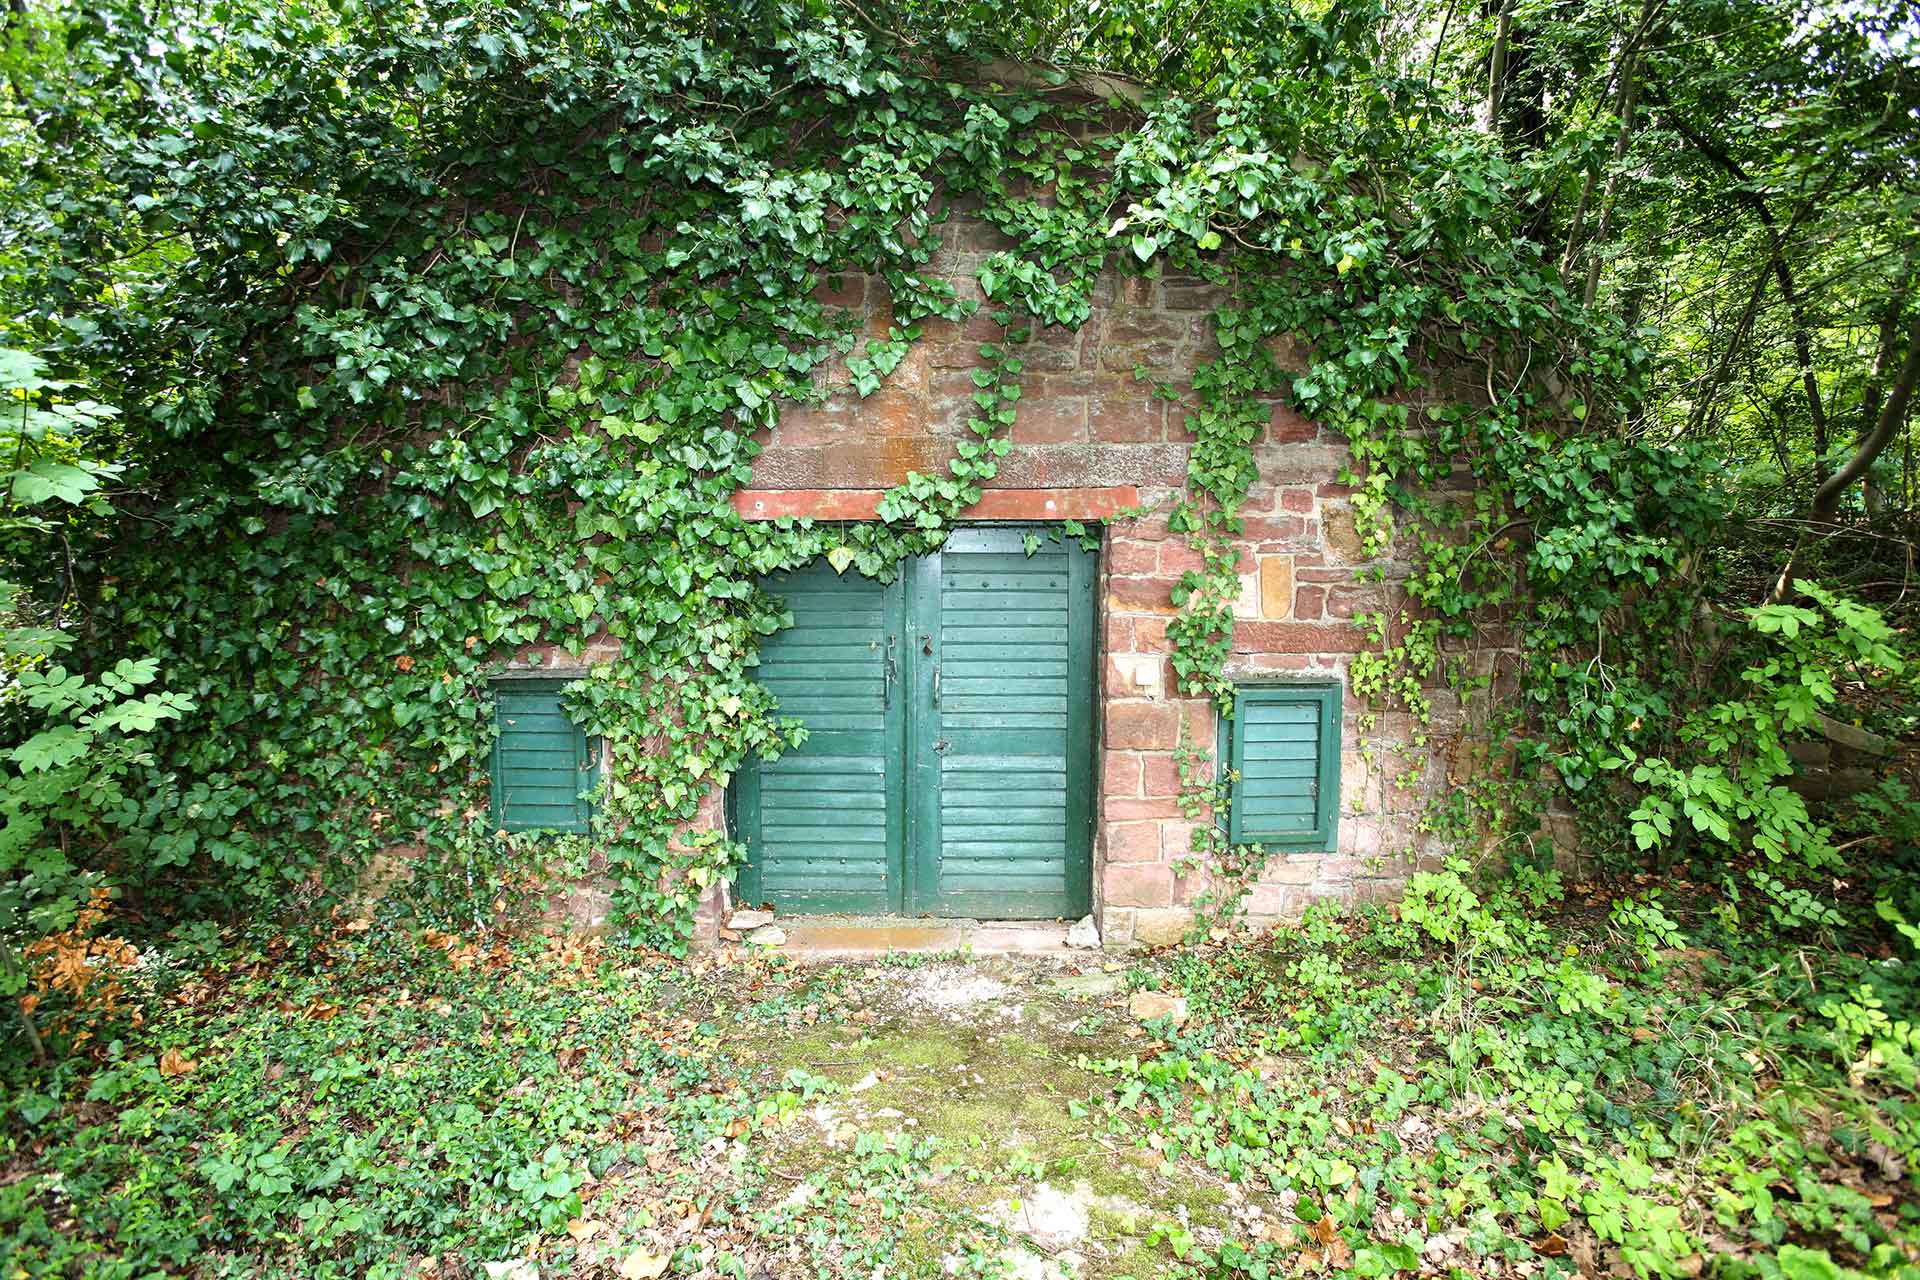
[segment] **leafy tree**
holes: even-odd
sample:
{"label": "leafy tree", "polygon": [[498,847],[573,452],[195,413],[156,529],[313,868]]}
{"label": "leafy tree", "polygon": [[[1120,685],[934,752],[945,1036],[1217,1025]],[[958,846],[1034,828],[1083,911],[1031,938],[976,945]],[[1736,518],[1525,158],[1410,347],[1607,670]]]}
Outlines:
{"label": "leafy tree", "polygon": [[[145,737],[161,723],[193,710],[193,701],[176,693],[141,691],[156,680],[154,659],[122,660],[90,677],[53,662],[73,639],[58,623],[61,610],[26,596],[16,584],[0,580],[0,657],[6,673],[0,703],[10,745],[0,763],[0,997],[17,998],[25,988],[17,954],[22,942],[64,929],[103,883],[101,868],[115,860],[128,829],[149,818],[125,789],[129,776],[151,761]],[[0,532],[19,559],[27,547],[44,556],[64,540],[62,509],[106,510],[100,486],[123,469],[101,458],[101,430],[115,410],[89,400],[60,400],[71,384],[45,378],[39,360],[24,352],[0,347],[0,455],[12,460],[0,481],[9,495]],[[22,1028],[40,1049],[33,1023],[22,1007]]]}

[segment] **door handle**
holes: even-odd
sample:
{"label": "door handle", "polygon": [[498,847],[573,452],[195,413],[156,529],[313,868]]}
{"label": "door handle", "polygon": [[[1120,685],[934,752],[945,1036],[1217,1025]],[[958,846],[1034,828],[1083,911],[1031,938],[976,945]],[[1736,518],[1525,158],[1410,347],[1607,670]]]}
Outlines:
{"label": "door handle", "polygon": [[940,706],[941,676],[941,665],[936,663],[933,669],[932,692],[932,705],[936,708]]}
{"label": "door handle", "polygon": [[897,637],[889,634],[882,667],[883,675],[883,709],[890,709],[891,697],[891,689],[895,673],[895,665],[893,652]]}

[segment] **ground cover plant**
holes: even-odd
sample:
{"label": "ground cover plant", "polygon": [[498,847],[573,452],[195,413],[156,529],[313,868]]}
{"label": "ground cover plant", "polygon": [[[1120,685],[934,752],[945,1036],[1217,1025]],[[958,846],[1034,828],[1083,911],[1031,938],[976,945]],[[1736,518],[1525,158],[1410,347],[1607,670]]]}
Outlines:
{"label": "ground cover plant", "polygon": [[1002,959],[931,955],[844,966],[726,952],[687,962],[585,939],[448,935],[350,920],[321,935],[203,939],[199,954],[129,971],[118,1011],[89,1050],[44,1073],[17,1054],[7,1059],[7,1145],[0,1157],[0,1274],[78,1276],[1087,1276],[1475,1275],[1822,1278],[1920,1275],[1920,1041],[1909,1018],[1920,973],[1912,896],[1867,901],[1847,926],[1786,949],[1756,937],[1711,890],[1697,886],[1477,887],[1451,870],[1426,875],[1399,910],[1315,911],[1299,926],[1145,958]]}

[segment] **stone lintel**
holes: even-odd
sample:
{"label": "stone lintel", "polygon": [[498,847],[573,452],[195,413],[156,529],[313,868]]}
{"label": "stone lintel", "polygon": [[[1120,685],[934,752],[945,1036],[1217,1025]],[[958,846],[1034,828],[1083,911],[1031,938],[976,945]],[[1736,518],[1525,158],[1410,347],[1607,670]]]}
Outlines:
{"label": "stone lintel", "polygon": [[[963,513],[964,518],[975,520],[1020,520],[1024,521],[1097,520],[1140,504],[1136,485],[1085,488],[1027,489],[985,489],[980,501]],[[884,491],[869,489],[747,489],[736,492],[732,500],[735,509],[747,520],[769,520],[783,517],[810,518],[820,520],[873,520]]]}

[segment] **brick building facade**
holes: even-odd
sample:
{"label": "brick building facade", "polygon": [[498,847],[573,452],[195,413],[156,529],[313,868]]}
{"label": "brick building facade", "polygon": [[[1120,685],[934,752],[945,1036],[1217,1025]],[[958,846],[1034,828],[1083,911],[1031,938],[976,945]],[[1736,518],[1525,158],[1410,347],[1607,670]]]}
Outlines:
{"label": "brick building facade", "polygon": [[[1197,364],[1215,355],[1209,315],[1223,297],[1200,280],[1111,274],[1099,280],[1092,317],[1078,331],[1040,327],[1022,351],[1021,396],[1007,454],[968,521],[1091,521],[1144,506],[1149,514],[1115,518],[1102,527],[1097,562],[1091,901],[1106,946],[1157,944],[1178,940],[1204,885],[1175,867],[1191,846],[1192,822],[1181,814],[1176,749],[1183,737],[1212,750],[1218,725],[1208,702],[1178,695],[1166,641],[1180,574],[1202,566],[1182,535],[1170,533],[1165,514],[1184,486],[1190,442],[1183,403],[1154,394],[1154,384],[1184,389]],[[1340,474],[1349,457],[1345,441],[1275,401],[1255,450],[1259,476],[1247,503],[1230,673],[1236,680],[1335,681],[1342,690],[1337,825],[1331,848],[1273,854],[1246,904],[1255,921],[1292,916],[1316,899],[1371,900],[1394,895],[1414,868],[1415,820],[1422,801],[1444,783],[1445,763],[1404,717],[1384,716],[1362,733],[1361,705],[1346,686],[1350,662],[1369,642],[1353,617],[1387,607],[1397,567],[1366,560]],[[979,344],[1003,336],[984,315],[961,325],[933,319],[882,388],[863,399],[842,390],[820,405],[789,405],[762,439],[752,484],[734,500],[744,518],[870,519],[882,492],[914,471],[943,474],[972,411]],[[984,223],[951,222],[932,269],[975,298],[974,273],[988,254],[1009,244]],[[847,275],[821,297],[863,316],[866,334],[883,335],[894,320],[883,282]],[[702,807],[701,826],[718,827],[729,821],[723,792],[717,788]],[[711,939],[723,904],[718,897],[702,915],[702,935]]]}

